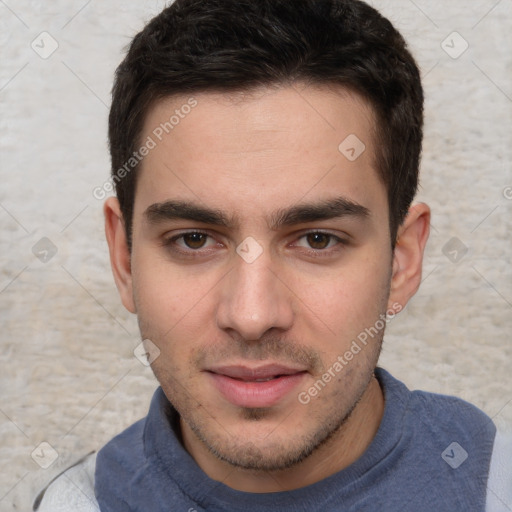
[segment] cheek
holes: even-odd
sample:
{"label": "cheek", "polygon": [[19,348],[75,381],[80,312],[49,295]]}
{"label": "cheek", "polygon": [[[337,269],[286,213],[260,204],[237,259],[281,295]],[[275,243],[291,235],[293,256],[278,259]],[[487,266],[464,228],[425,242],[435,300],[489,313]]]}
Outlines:
{"label": "cheek", "polygon": [[389,290],[389,277],[390,271],[378,257],[367,257],[363,254],[336,269],[328,272],[320,272],[315,275],[300,275],[290,276],[291,286],[299,299],[298,303],[304,319],[309,317],[312,329],[320,328],[334,338],[340,340],[346,340],[357,335],[361,330],[374,324],[376,320],[386,307]]}
{"label": "cheek", "polygon": [[213,296],[212,285],[209,279],[191,276],[172,270],[169,264],[160,265],[139,265],[134,275],[134,295],[137,308],[137,314],[141,335],[156,344],[160,351],[160,357],[155,361],[154,370],[158,378],[163,374],[185,377],[192,352],[196,350],[210,338],[215,320],[211,302]]}
{"label": "cheek", "polygon": [[138,315],[150,319],[162,328],[170,329],[179,322],[188,317],[193,317],[195,310],[204,305],[206,296],[215,283],[215,276],[193,266],[181,267],[172,264],[163,257],[155,255],[153,251],[140,250],[138,254],[134,255],[132,267],[133,273],[134,293]]}

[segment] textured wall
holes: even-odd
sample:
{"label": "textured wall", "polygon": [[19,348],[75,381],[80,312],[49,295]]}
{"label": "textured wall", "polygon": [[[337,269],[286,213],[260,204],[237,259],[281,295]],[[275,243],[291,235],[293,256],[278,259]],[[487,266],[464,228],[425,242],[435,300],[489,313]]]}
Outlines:
{"label": "textured wall", "polygon": [[[95,449],[144,414],[156,383],[150,372],[133,357],[133,348],[139,343],[136,322],[121,307],[110,272],[102,225],[101,202],[93,197],[92,190],[107,180],[109,164],[106,142],[106,123],[113,72],[129,39],[164,5],[161,1],[76,0],[44,2],[33,0],[1,0],[0,5],[1,68],[0,73],[0,232],[0,316],[2,328],[0,342],[0,458],[3,470],[0,479],[0,510],[27,510],[36,490],[67,465],[90,450]],[[512,242],[512,1],[379,0],[373,2],[402,30],[421,66],[426,92],[426,131],[420,198],[433,207],[432,232],[426,256],[423,287],[404,312],[389,325],[381,363],[411,387],[458,395],[472,402],[500,421],[512,415],[512,341]],[[51,463],[54,452],[58,457],[46,470],[39,466]]]}

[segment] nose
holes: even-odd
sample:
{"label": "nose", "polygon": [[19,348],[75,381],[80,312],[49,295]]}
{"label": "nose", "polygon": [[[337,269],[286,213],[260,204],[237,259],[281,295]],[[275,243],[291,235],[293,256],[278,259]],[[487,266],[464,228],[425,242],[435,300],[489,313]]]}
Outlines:
{"label": "nose", "polygon": [[272,329],[281,332],[290,329],[293,323],[294,316],[292,300],[293,295],[280,278],[277,269],[273,269],[271,260],[263,254],[257,260],[250,263],[239,257],[235,258],[235,266],[223,281],[223,287],[217,311],[217,323],[218,327],[237,337],[249,341],[257,341]]}

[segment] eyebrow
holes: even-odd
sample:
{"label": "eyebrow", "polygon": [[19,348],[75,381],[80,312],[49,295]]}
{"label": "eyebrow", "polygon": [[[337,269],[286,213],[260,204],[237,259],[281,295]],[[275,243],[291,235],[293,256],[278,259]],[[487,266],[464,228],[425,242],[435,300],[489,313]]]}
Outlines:
{"label": "eyebrow", "polygon": [[144,212],[144,216],[149,223],[156,224],[169,220],[178,220],[176,219],[188,220],[213,225],[225,227],[229,227],[234,224],[233,219],[227,217],[224,213],[219,210],[212,209],[203,207],[193,203],[184,201],[166,201],[161,203],[156,203],[148,207]]}
{"label": "eyebrow", "polygon": [[[307,203],[276,211],[269,218],[267,224],[272,231],[284,227],[300,224],[345,217],[365,219],[370,216],[370,210],[363,205],[342,197],[315,203]],[[171,200],[150,205],[144,212],[144,216],[149,223],[156,224],[171,220],[188,220],[215,226],[230,228],[238,226],[238,219],[234,216],[229,216],[220,210],[204,207],[192,202]]]}
{"label": "eyebrow", "polygon": [[305,204],[299,204],[293,207],[279,211],[272,215],[270,219],[269,225],[272,230],[276,230],[282,227],[299,224],[345,217],[352,217],[364,219],[370,216],[370,210],[364,206],[360,204],[342,197],[323,201],[319,203]]}

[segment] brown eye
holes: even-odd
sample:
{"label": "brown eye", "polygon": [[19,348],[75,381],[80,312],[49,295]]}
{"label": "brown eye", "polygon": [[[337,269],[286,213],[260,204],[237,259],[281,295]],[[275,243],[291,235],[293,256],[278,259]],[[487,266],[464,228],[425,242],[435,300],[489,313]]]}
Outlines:
{"label": "brown eye", "polygon": [[208,236],[202,233],[190,233],[182,235],[183,241],[186,246],[191,249],[198,249],[202,248],[205,244],[207,240]]}
{"label": "brown eye", "polygon": [[314,249],[325,249],[329,246],[332,237],[330,235],[323,233],[311,233],[307,235],[307,241],[310,247]]}

